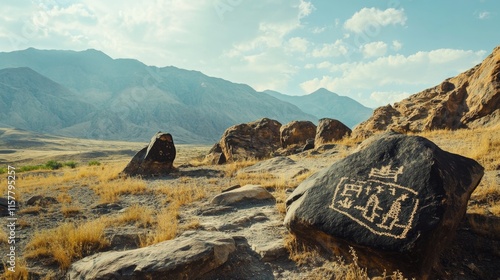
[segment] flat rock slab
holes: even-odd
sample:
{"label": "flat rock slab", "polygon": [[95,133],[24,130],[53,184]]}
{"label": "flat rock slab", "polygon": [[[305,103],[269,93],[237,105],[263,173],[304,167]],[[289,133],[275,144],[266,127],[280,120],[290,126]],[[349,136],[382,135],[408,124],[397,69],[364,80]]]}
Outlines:
{"label": "flat rock slab", "polygon": [[259,185],[244,185],[246,186],[229,191],[220,194],[212,198],[210,203],[216,205],[232,205],[245,202],[259,200],[273,200],[275,199],[272,194],[267,191],[266,189]]}
{"label": "flat rock slab", "polygon": [[202,276],[225,263],[232,252],[236,249],[234,239],[220,233],[212,232],[191,232],[185,233],[176,239],[163,242],[143,248],[125,251],[116,251],[100,253],[87,257],[72,264],[67,274],[67,279],[195,279]]}
{"label": "flat rock slab", "polygon": [[420,137],[388,133],[374,139],[362,150],[349,156],[312,176],[299,185],[286,201],[287,209],[285,220],[285,226],[300,238],[320,245],[332,253],[349,256],[350,245],[356,249],[363,265],[390,272],[396,269],[406,272],[405,277],[427,278],[441,251],[448,244],[464,215],[470,195],[479,183],[483,175],[483,167],[473,160],[443,151],[427,139]]}

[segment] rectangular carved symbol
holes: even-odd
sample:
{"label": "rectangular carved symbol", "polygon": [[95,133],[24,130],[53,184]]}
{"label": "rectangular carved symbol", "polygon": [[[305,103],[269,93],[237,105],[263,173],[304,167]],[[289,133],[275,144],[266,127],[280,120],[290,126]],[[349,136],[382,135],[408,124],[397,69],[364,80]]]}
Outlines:
{"label": "rectangular carved symbol", "polygon": [[361,226],[366,228],[375,234],[390,237],[397,239],[404,239],[411,228],[415,213],[417,211],[419,202],[417,198],[417,192],[407,187],[396,184],[398,176],[403,173],[403,167],[391,170],[391,166],[383,166],[381,169],[373,168],[366,179],[356,179],[345,177],[341,178],[334,193],[333,199],[329,208],[346,216]]}

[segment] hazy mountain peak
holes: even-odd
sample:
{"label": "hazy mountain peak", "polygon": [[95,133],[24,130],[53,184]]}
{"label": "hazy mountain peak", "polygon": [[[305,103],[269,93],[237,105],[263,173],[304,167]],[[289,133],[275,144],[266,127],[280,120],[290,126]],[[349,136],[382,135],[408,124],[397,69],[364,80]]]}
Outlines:
{"label": "hazy mountain peak", "polygon": [[320,88],[315,91],[309,94],[312,95],[332,95],[339,96],[339,95],[324,88]]}
{"label": "hazy mountain peak", "polygon": [[324,118],[329,118],[336,119],[348,126],[352,128],[357,124],[367,119],[372,114],[372,109],[366,107],[354,100],[348,97],[339,95],[324,88],[321,88],[310,94],[299,96],[292,96],[283,94],[275,91],[269,90],[263,92],[267,94],[284,101],[291,103],[295,105],[305,112],[315,116],[319,119]]}

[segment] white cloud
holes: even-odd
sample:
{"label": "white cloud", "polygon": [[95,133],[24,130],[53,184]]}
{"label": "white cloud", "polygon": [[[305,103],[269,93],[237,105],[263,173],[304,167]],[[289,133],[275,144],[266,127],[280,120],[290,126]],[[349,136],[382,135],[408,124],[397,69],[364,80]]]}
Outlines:
{"label": "white cloud", "polygon": [[300,0],[300,2],[298,6],[299,10],[299,14],[298,15],[299,19],[303,18],[310,15],[315,9],[315,8],[311,2]]}
{"label": "white cloud", "polygon": [[286,45],[286,49],[291,52],[300,52],[305,53],[307,50],[310,43],[307,39],[299,37],[294,37],[289,39]]}
{"label": "white cloud", "polygon": [[412,95],[412,93],[399,91],[384,91],[386,92],[379,91],[375,91],[377,92],[372,92],[370,95],[370,99],[377,103],[378,104],[392,104],[396,102],[398,102]]}
{"label": "white cloud", "polygon": [[331,62],[327,61],[323,61],[325,62],[322,62],[316,65],[316,68],[321,69],[329,69],[333,66]]}
{"label": "white cloud", "polygon": [[[446,49],[438,49],[428,52],[418,52],[409,56],[397,55],[392,55],[378,58],[376,60],[364,63],[360,62],[338,64],[331,67],[330,71],[340,71],[342,75],[336,76],[330,76],[326,75],[321,78],[317,78],[303,82],[301,86],[304,92],[311,92],[321,87],[346,95],[355,93],[364,92],[365,104],[371,107],[381,105],[377,99],[380,95],[369,96],[373,92],[377,92],[396,91],[407,92],[409,88],[415,89],[415,93],[431,86],[438,84],[446,78],[456,75],[482,61],[486,53],[485,51],[473,51]],[[395,90],[395,88],[400,88],[403,90]]]}
{"label": "white cloud", "polygon": [[395,41],[392,41],[392,48],[394,51],[398,51],[402,49],[403,44],[397,40],[393,40]]}
{"label": "white cloud", "polygon": [[376,41],[378,42],[373,42],[366,44],[361,47],[363,54],[365,58],[376,57],[384,56],[387,51],[387,44],[381,41]]}
{"label": "white cloud", "polygon": [[318,34],[323,33],[326,29],[326,27],[315,27],[311,29],[311,32],[314,34]]}
{"label": "white cloud", "polygon": [[341,40],[336,40],[335,43],[329,44],[324,44],[319,48],[314,49],[312,53],[312,56],[317,58],[322,57],[336,57],[347,54],[349,50],[347,45]]}
{"label": "white cloud", "polygon": [[406,22],[407,18],[403,9],[398,9],[390,8],[383,11],[376,8],[364,8],[357,12],[349,19],[344,23],[344,29],[357,33],[362,33],[366,31],[370,28],[377,28],[389,25],[400,25],[404,26]]}
{"label": "white cloud", "polygon": [[480,12],[478,16],[478,18],[482,20],[490,18],[491,14],[491,13],[487,11],[482,11],[484,12]]}

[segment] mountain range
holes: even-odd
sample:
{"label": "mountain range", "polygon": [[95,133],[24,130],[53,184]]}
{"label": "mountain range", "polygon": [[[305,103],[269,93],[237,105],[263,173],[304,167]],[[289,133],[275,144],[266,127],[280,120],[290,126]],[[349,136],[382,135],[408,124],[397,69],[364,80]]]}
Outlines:
{"label": "mountain range", "polygon": [[319,118],[331,118],[341,120],[346,125],[352,128],[363,121],[367,120],[374,111],[370,108],[366,107],[351,98],[345,96],[341,96],[326,89],[321,88],[310,94],[299,96],[293,96],[284,94],[274,91],[268,90],[264,92],[276,98],[294,105],[298,107],[304,112],[315,116]]}
{"label": "mountain range", "polygon": [[[326,89],[311,95],[312,98],[297,102],[296,98],[288,100],[276,93],[266,94],[256,91],[247,85],[234,83],[218,78],[210,77],[200,72],[181,69],[171,66],[160,68],[146,65],[134,59],[114,59],[97,50],[76,51],[44,50],[30,48],[26,50],[0,53],[0,101],[1,115],[0,125],[59,135],[83,138],[118,140],[143,141],[159,130],[170,132],[179,143],[205,143],[212,142],[220,137],[226,128],[232,125],[251,121],[264,117],[272,118],[284,123],[294,120],[316,120],[322,117],[336,118],[351,126],[362,121],[356,111],[340,114],[337,107],[344,107],[342,98],[332,93],[325,95]],[[330,115],[324,104],[332,104]],[[321,108],[321,115],[317,115],[315,109],[310,107]],[[340,104],[335,106],[336,99]]]}

